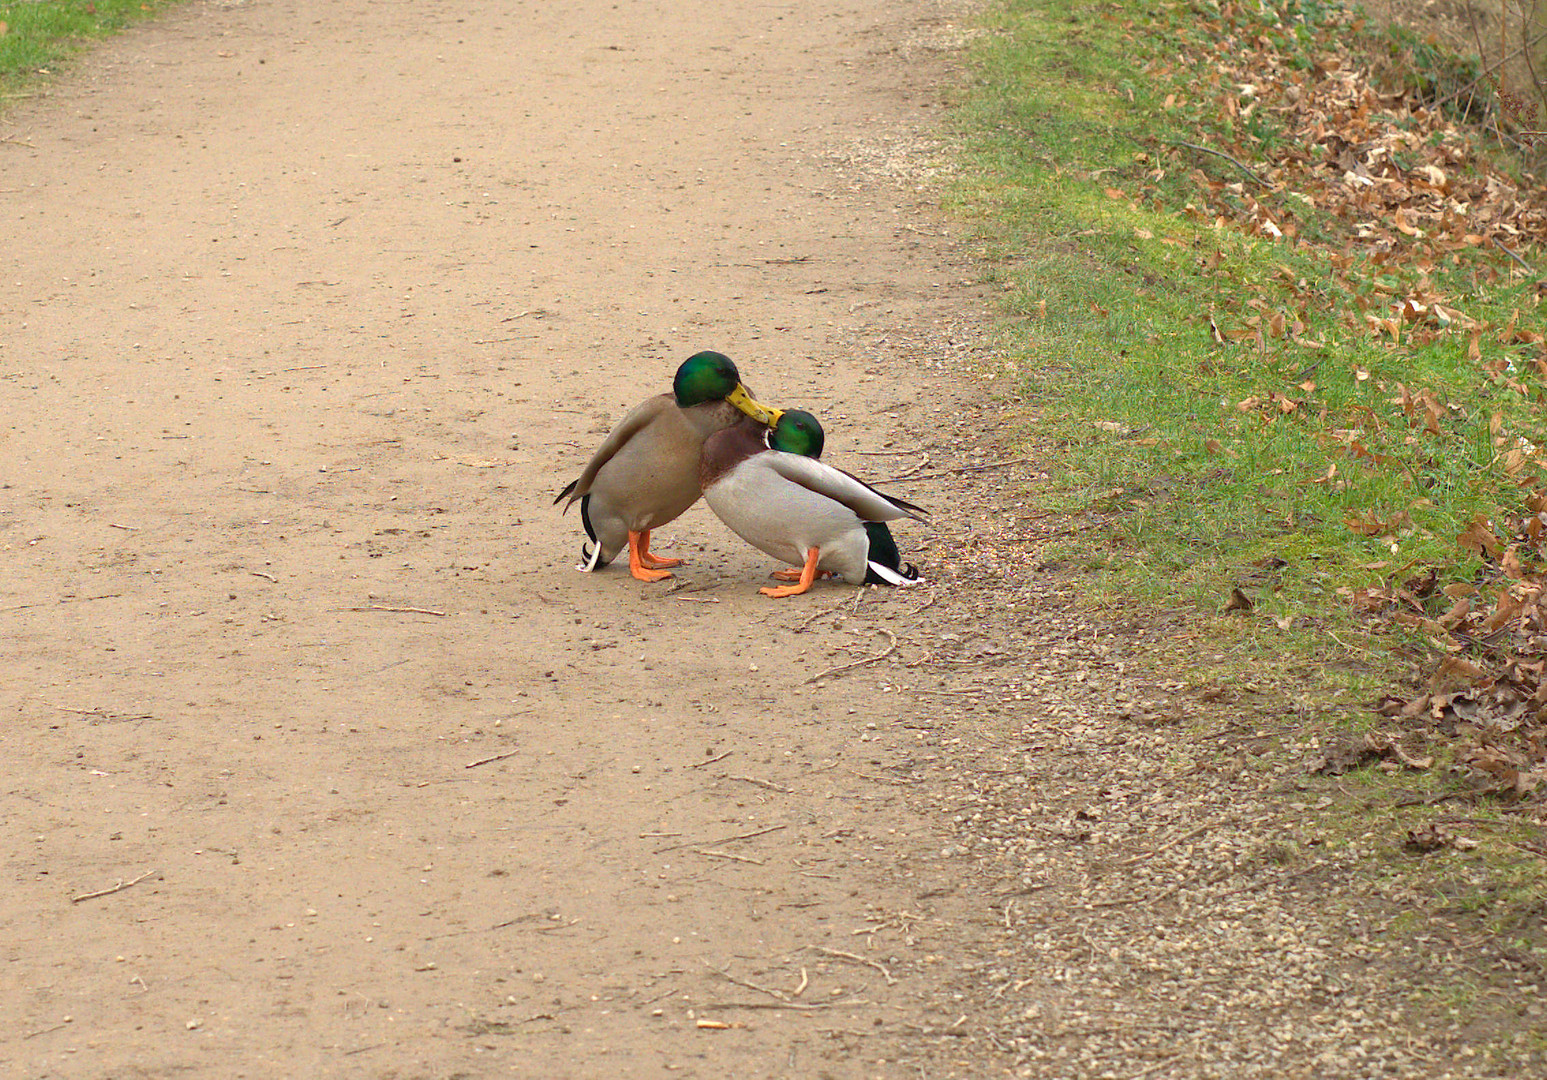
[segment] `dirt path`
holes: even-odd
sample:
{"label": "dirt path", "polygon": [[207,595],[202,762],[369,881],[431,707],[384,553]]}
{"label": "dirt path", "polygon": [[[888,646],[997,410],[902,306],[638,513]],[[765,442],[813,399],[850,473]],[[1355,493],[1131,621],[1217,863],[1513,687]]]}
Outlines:
{"label": "dirt path", "polygon": [[[0,731],[7,886],[0,896],[0,1072],[8,1076],[888,1076],[905,1034],[952,1022],[928,1004],[941,981],[916,898],[950,883],[932,818],[903,804],[905,731],[879,675],[807,683],[819,671],[880,651],[930,593],[867,595],[855,622],[853,590],[834,586],[785,604],[755,594],[769,566],[698,507],[655,543],[691,560],[676,590],[574,571],[580,526],[548,505],[610,423],[700,347],[731,353],[760,397],[810,408],[828,420],[830,456],[876,476],[919,456],[867,457],[946,402],[952,327],[977,320],[939,230],[886,174],[893,148],[933,118],[934,42],[954,35],[943,9],[924,3],[403,3],[198,2],[103,48],[45,98],[11,114],[0,150],[0,208],[11,225],[0,253],[0,378],[8,413],[0,434]],[[928,535],[908,529],[903,545],[932,570]]]}
{"label": "dirt path", "polygon": [[[1150,672],[1170,649],[1216,647],[1192,627],[1077,616],[1068,586],[1032,557],[1043,525],[1023,508],[1036,468],[995,448],[1008,410],[968,376],[988,322],[955,238],[914,189],[958,27],[951,6],[922,0],[779,4],[210,1],[121,38],[0,125],[0,395],[0,828],[0,1075],[30,1077],[1040,1077],[1499,1077],[1543,1074],[1543,965],[1478,918],[1381,867],[1400,853],[1400,819],[1351,842],[1317,820],[1339,791],[1304,772],[1318,748],[1244,685],[1190,686]],[[830,456],[934,508],[937,522],[898,533],[933,584],[901,592],[833,587],[777,604],[755,594],[770,565],[696,507],[654,545],[691,560],[673,587],[575,573],[580,527],[549,504],[613,420],[706,346],[732,354],[761,398],[811,408],[828,423]],[[1487,874],[1455,853],[1458,895],[1486,897]]]}

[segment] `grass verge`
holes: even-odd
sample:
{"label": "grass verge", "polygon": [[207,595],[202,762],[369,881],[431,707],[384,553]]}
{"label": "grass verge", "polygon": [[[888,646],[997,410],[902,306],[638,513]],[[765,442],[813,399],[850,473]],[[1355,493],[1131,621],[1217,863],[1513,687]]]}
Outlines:
{"label": "grass verge", "polygon": [[[1155,666],[1193,687],[1254,684],[1283,723],[1283,753],[1340,733],[1370,752],[1333,765],[1345,835],[1366,834],[1383,806],[1403,808],[1390,855],[1424,877],[1411,853],[1446,849],[1457,871],[1457,914],[1496,934],[1542,906],[1544,843],[1538,815],[1488,822],[1482,810],[1460,818],[1478,841],[1452,845],[1457,796],[1528,803],[1547,785],[1547,696],[1538,695],[1547,624],[1536,605],[1547,585],[1547,341],[1539,329],[1547,203],[1474,60],[1444,55],[1422,37],[1378,27],[1338,3],[1292,0],[1271,3],[1002,0],[973,56],[973,82],[956,112],[967,152],[953,208],[976,223],[988,279],[1002,290],[1002,361],[1033,410],[1028,438],[1052,468],[1024,531],[1046,536],[1040,557],[1090,574],[1102,601],[1187,612],[1188,631]],[[1521,935],[1521,949],[1540,966],[1547,944],[1538,927]]]}
{"label": "grass verge", "polygon": [[1547,486],[1544,337],[1533,328],[1543,287],[1532,267],[1547,217],[1533,178],[1512,176],[1498,145],[1451,110],[1435,88],[1454,84],[1415,74],[1408,37],[1379,32],[1337,5],[1293,0],[1267,5],[1006,2],[976,56],[976,82],[958,114],[968,140],[969,175],[956,189],[957,209],[982,223],[983,258],[1003,291],[1006,364],[1037,406],[1033,440],[1052,450],[1057,469],[1043,508],[1061,512],[1051,552],[1096,572],[1112,594],[1242,617],[1251,650],[1335,659],[1328,690],[1357,677],[1388,683],[1432,653],[1432,640],[1496,598],[1501,561],[1520,579],[1539,566]]}
{"label": "grass verge", "polygon": [[6,97],[22,96],[28,84],[55,74],[61,65],[88,43],[121,30],[172,5],[176,0],[38,0],[20,3],[0,3],[0,105]]}

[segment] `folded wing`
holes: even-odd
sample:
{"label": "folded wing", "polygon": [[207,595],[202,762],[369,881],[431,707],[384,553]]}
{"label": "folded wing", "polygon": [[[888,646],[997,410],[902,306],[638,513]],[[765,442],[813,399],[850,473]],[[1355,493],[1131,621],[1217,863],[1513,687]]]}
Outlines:
{"label": "folded wing", "polygon": [[779,451],[768,451],[757,456],[784,479],[842,504],[863,521],[880,522],[906,517],[922,521],[927,519],[928,512],[910,502],[886,495],[845,471],[805,456]]}
{"label": "folded wing", "polygon": [[564,507],[566,511],[573,502],[588,494],[597,474],[629,441],[653,422],[665,411],[677,407],[670,394],[663,394],[646,400],[635,407],[612,429],[590,459],[580,477],[565,487],[554,500],[555,504],[567,499]]}

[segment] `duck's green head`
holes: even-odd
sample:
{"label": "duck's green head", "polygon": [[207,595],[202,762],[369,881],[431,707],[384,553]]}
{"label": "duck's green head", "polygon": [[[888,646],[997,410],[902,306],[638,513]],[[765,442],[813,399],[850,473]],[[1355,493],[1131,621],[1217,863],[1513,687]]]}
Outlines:
{"label": "duck's green head", "polygon": [[674,379],[673,391],[678,407],[685,408],[716,401],[726,401],[747,415],[763,424],[773,424],[781,413],[756,402],[741,383],[736,365],[725,355],[712,351],[703,351],[692,356],[681,364]]}
{"label": "duck's green head", "polygon": [[824,431],[815,416],[806,411],[793,409],[783,411],[774,422],[766,440],[770,449],[791,453],[818,459],[824,447],[825,439]]}

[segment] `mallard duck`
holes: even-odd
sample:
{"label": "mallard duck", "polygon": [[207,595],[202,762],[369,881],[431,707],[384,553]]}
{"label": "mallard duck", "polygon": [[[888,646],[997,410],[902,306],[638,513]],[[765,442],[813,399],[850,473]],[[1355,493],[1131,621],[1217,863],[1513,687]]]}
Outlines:
{"label": "mallard duck", "polygon": [[708,505],[729,528],[755,547],[801,569],[774,574],[794,585],[760,588],[762,594],[777,598],[806,592],[820,572],[834,573],[849,583],[909,584],[919,579],[916,568],[903,565],[886,521],[907,517],[925,521],[928,512],[904,500],[887,496],[842,470],[818,461],[825,436],[815,416],[800,410],[786,410],[769,427],[749,419],[711,436],[704,445],[699,478]]}
{"label": "mallard duck", "polygon": [[564,510],[579,499],[583,526],[593,546],[582,545],[583,561],[577,569],[590,572],[608,564],[627,544],[631,575],[651,583],[672,576],[666,568],[681,565],[681,560],[656,557],[649,552],[650,531],[678,517],[700,498],[699,463],[705,439],[743,419],[759,425],[773,423],[780,414],[756,402],[741,382],[736,365],[725,355],[707,350],[691,356],[677,369],[672,391],[646,400],[628,412],[604,439],[579,478],[560,491],[555,503],[567,500]]}

